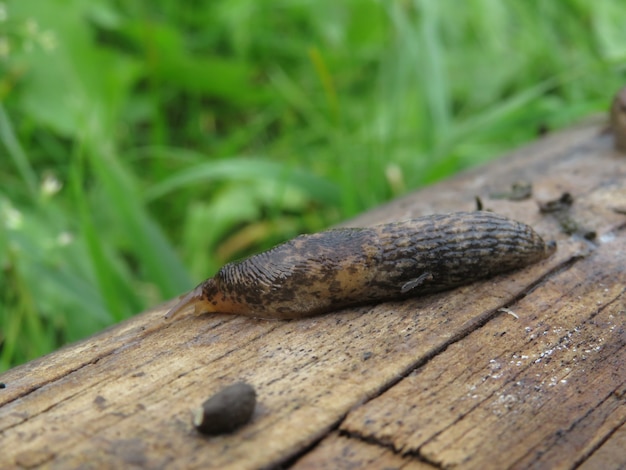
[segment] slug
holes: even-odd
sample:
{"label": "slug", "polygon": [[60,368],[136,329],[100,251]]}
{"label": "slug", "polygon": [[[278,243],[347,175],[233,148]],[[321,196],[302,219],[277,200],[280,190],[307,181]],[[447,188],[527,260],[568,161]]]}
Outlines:
{"label": "slug", "polygon": [[297,237],[265,252],[223,266],[215,276],[203,282],[185,296],[167,313],[166,318],[170,318],[187,307],[194,306],[196,313],[207,312],[229,313],[271,319],[298,319],[328,312],[348,306],[400,299],[445,290],[480,279],[529,265],[549,256],[556,248],[556,242],[546,243],[530,226],[491,212],[478,211],[433,215],[365,228],[340,228]]}

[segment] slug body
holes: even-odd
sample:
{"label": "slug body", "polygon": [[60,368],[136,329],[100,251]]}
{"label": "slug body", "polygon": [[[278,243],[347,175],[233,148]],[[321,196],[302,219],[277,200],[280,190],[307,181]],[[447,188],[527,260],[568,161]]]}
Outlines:
{"label": "slug body", "polygon": [[547,243],[529,226],[494,213],[479,211],[434,215],[365,228],[349,228],[333,229],[310,235],[302,235],[262,253],[226,265],[213,277],[200,284],[168,312],[166,319],[192,304],[198,312],[216,312],[277,319],[292,319],[308,317],[352,305],[376,303],[387,300],[395,300],[444,290],[531,264],[549,256],[557,248],[554,242]]}

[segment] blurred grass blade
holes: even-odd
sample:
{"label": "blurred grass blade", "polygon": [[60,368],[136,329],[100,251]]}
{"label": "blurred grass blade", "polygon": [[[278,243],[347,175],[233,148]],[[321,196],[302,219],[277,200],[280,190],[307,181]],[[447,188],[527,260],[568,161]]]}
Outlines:
{"label": "blurred grass blade", "polygon": [[96,172],[103,184],[111,205],[119,211],[120,223],[125,230],[141,263],[143,277],[155,283],[165,298],[170,298],[180,294],[192,285],[190,278],[177,255],[156,223],[152,219],[145,208],[136,183],[129,172],[123,168],[119,161],[110,155],[105,157],[93,148],[91,161],[95,168]]}
{"label": "blurred grass blade", "polygon": [[435,145],[446,139],[450,126],[450,99],[448,87],[448,79],[443,60],[445,56],[442,52],[443,46],[441,42],[442,38],[439,30],[440,22],[439,8],[441,3],[428,0],[415,0],[416,10],[421,11],[419,28],[411,28],[418,33],[423,47],[423,59],[418,64],[419,69],[417,74],[422,76],[424,86],[425,98],[429,105],[429,110],[433,120],[433,128],[436,136]]}
{"label": "blurred grass blade", "polygon": [[115,275],[103,248],[103,241],[96,230],[90,208],[87,203],[88,198],[82,187],[84,179],[82,164],[82,160],[79,156],[76,160],[72,170],[70,181],[79,218],[81,232],[84,237],[93,271],[97,281],[100,294],[112,319],[119,321],[124,317],[120,296],[115,285]]}
{"label": "blurred grass blade", "polygon": [[491,106],[482,113],[477,113],[474,117],[463,122],[457,125],[453,133],[453,140],[461,141],[470,137],[481,129],[486,129],[504,120],[506,116],[523,107],[533,100],[541,96],[554,86],[556,80],[552,79],[548,79],[544,81],[517,93],[495,105]]}
{"label": "blurred grass blade", "polygon": [[[33,297],[38,292],[32,292],[32,288],[17,267],[18,263],[10,249],[8,255],[10,259],[7,266],[12,266],[11,272],[5,274],[3,285],[0,291],[6,291],[3,296],[7,299],[7,303],[3,306],[3,311],[0,315],[0,320],[3,326],[0,332],[0,371],[4,370],[17,360],[22,361],[42,354],[51,349],[54,343],[53,338],[48,334],[41,318],[38,314]],[[26,342],[23,341],[24,336],[30,339]],[[10,312],[6,305],[12,306]]]}
{"label": "blurred grass blade", "polygon": [[147,202],[164,196],[177,189],[202,182],[221,180],[235,181],[256,180],[270,180],[287,185],[291,185],[303,191],[314,200],[327,205],[333,205],[338,204],[340,196],[339,188],[325,179],[318,177],[297,169],[273,162],[248,158],[238,158],[198,164],[181,171],[155,185],[144,193],[144,197]]}
{"label": "blurred grass blade", "polygon": [[35,173],[31,166],[25,153],[21,147],[16,137],[9,119],[2,104],[0,102],[0,139],[4,144],[10,156],[18,170],[25,184],[33,199],[36,200],[38,192],[37,178]]}
{"label": "blurred grass blade", "polygon": [[308,50],[310,59],[313,64],[325,92],[326,100],[334,122],[337,123],[340,117],[339,113],[340,111],[336,89],[331,72],[330,72],[322,54],[318,47],[312,47]]}

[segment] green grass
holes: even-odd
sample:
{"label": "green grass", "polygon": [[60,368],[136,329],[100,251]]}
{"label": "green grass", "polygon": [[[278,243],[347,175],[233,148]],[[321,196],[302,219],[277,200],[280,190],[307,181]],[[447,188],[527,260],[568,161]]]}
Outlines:
{"label": "green grass", "polygon": [[540,127],[559,128],[606,109],[614,91],[623,83],[626,54],[626,4],[617,0],[541,2],[504,2],[493,0],[382,1],[290,0],[121,1],[111,0],[11,0],[0,4],[0,370],[27,361],[181,293],[212,273],[224,262],[262,249],[301,232],[318,230],[404,193],[491,158],[536,136]]}

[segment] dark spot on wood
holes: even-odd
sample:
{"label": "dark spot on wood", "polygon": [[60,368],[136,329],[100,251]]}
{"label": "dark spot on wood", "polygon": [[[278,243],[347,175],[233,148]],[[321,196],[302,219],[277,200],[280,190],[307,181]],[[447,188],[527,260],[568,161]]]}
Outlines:
{"label": "dark spot on wood", "polygon": [[557,212],[567,210],[573,205],[574,199],[572,195],[568,192],[564,192],[558,199],[553,200],[539,203],[540,212],[545,213]]}
{"label": "dark spot on wood", "polygon": [[205,401],[194,413],[193,424],[199,432],[209,435],[215,435],[232,432],[244,425],[250,420],[253,414],[256,403],[256,393],[253,387],[247,383],[239,382],[225,388]]}
{"label": "dark spot on wood", "polygon": [[120,439],[111,441],[109,451],[120,458],[126,465],[145,468],[148,461],[146,454],[146,444],[139,438],[132,438],[128,439]]}
{"label": "dark spot on wood", "polygon": [[103,396],[99,395],[97,395],[93,401],[94,405],[96,405],[97,408],[101,409],[105,409],[107,406],[107,401]]}

